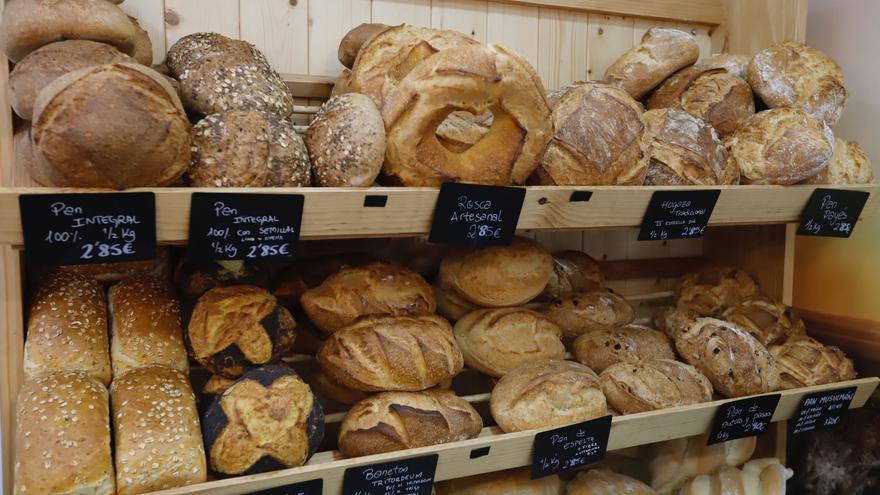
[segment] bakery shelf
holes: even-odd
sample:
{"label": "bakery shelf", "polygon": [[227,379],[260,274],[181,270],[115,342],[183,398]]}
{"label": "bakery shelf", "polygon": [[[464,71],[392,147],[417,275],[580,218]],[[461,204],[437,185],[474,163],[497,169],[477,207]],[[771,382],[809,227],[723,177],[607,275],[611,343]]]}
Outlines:
{"label": "bakery shelf", "polygon": [[[346,469],[378,463],[411,458],[435,453],[439,455],[435,479],[439,481],[523,466],[531,464],[533,438],[539,430],[503,434],[497,427],[484,428],[479,438],[441,445],[350,459],[343,458],[336,452],[322,452],[315,455],[306,466],[268,473],[221,480],[157,492],[153,495],[193,495],[197,494],[236,495],[319,478],[323,479],[325,495],[341,494],[343,477]],[[612,422],[608,451],[620,450],[639,445],[700,434],[708,432],[717,407],[730,400],[721,400],[697,405],[615,417]],[[879,378],[864,378],[838,383],[783,391],[772,421],[777,422],[792,418],[804,395],[815,392],[855,386],[857,390],[850,409],[861,408],[880,383]],[[490,446],[489,454],[475,459],[470,458],[472,450]]]}
{"label": "bakery shelf", "polygon": [[[305,196],[301,239],[353,238],[421,235],[429,232],[439,189],[432,188],[374,187],[368,189],[334,188],[233,188],[220,189],[190,188],[163,188],[151,189],[156,195],[157,223],[157,240],[164,243],[183,243],[188,237],[190,198],[194,192],[239,192],[269,194],[301,194]],[[654,191],[682,189],[668,186],[608,187],[573,186],[528,186],[517,229],[540,231],[633,227],[641,225],[643,215]],[[828,186],[801,185],[797,186],[738,186],[692,187],[687,190],[718,189],[722,190],[709,225],[777,224],[797,222],[808,199],[815,188]],[[18,200],[19,195],[88,191],[83,189],[41,188],[0,188],[0,244],[19,245],[23,243]],[[364,197],[375,195],[388,196],[385,208],[364,207]],[[862,219],[875,215],[879,201],[876,194],[872,194],[862,214]],[[593,191],[589,202],[569,202],[573,191]],[[872,192],[880,190],[877,185],[833,186],[842,189]]]}

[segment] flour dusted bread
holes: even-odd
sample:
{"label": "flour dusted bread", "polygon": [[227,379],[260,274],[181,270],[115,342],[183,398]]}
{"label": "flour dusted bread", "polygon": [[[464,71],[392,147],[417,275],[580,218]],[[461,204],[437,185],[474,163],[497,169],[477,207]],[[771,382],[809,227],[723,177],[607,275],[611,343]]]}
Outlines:
{"label": "flour dusted bread", "polygon": [[690,480],[677,491],[677,495],[713,495],[721,493],[727,495],[786,495],[786,481],[793,476],[793,472],[782,465],[778,459],[771,459],[754,459],[748,462],[740,469],[733,467],[725,467],[712,474],[696,476]]}
{"label": "flour dusted bread", "polygon": [[348,458],[440,444],[469,439],[478,436],[483,426],[481,417],[468,402],[447,390],[434,389],[421,392],[384,392],[368,398],[354,405],[343,418],[340,428],[338,442],[340,453]]}
{"label": "flour dusted bread", "polygon": [[21,495],[36,493],[85,493],[97,495],[114,495],[115,491],[113,461],[111,449],[110,410],[107,390],[101,382],[83,373],[75,371],[59,371],[25,381],[19,390],[16,402],[16,426],[14,430],[15,465],[13,478],[14,494]]}
{"label": "flour dusted bread", "polygon": [[349,31],[341,40],[338,50],[338,61],[347,68],[351,69],[358,54],[362,46],[374,36],[388,29],[387,25],[379,23],[362,23]]}
{"label": "flour dusted bread", "polygon": [[562,495],[563,484],[557,475],[551,475],[532,480],[530,468],[518,468],[481,474],[467,477],[452,479],[436,483],[434,487],[437,495]]}
{"label": "flour dusted bread", "polygon": [[584,472],[580,472],[566,487],[566,495],[654,495],[658,494],[651,487],[636,479],[628,476],[616,473],[608,469],[595,468]]}
{"label": "flour dusted bread", "polygon": [[697,66],[704,69],[715,69],[719,68],[727,70],[731,74],[745,80],[747,77],[747,70],[751,59],[748,55],[724,53],[715,53],[708,57],[697,62]]}
{"label": "flour dusted bread", "polygon": [[543,360],[529,362],[515,368],[503,376],[493,388],[490,399],[491,414],[500,428],[506,432],[520,431],[551,426],[560,426],[584,421],[607,415],[606,401],[601,389],[597,375],[590,369],[575,362],[560,360]]}
{"label": "flour dusted bread", "polygon": [[781,345],[770,347],[770,351],[776,359],[780,370],[781,388],[786,389],[813,386],[855,379],[857,375],[852,362],[837,346],[827,346],[805,335],[791,337]]}
{"label": "flour dusted bread", "polygon": [[828,126],[820,120],[814,118],[799,109],[787,108],[778,108],[760,112],[744,121],[734,134],[725,142],[731,157],[740,169],[742,182],[746,184],[776,184],[787,185],[799,182],[821,173],[827,166],[833,152],[834,138]]}
{"label": "flour dusted bread", "polygon": [[737,268],[721,266],[707,268],[703,270],[685,275],[679,281],[675,291],[676,305],[680,308],[687,308],[702,316],[719,316],[727,309],[738,305],[744,300],[753,298],[760,293],[757,284],[751,276],[743,270]]}
{"label": "flour dusted bread", "polygon": [[792,313],[791,309],[780,303],[771,300],[767,298],[758,297],[743,301],[741,304],[724,312],[723,319],[739,326],[747,331],[765,346],[782,343],[791,337],[807,333],[803,321]]}
{"label": "flour dusted bread", "polygon": [[688,479],[699,475],[707,475],[727,466],[740,466],[751,458],[757,445],[757,437],[748,437],[707,445],[708,435],[698,435],[692,437],[675,439],[656,444],[653,448],[651,463],[651,484],[660,494],[672,494]]}
{"label": "flour dusted bread", "polygon": [[541,162],[530,182],[545,185],[641,185],[644,181],[648,160],[649,142],[645,134],[645,124],[642,118],[643,106],[621,89],[597,81],[571,84],[551,95],[554,133]]}
{"label": "flour dusted bread", "polygon": [[552,253],[553,259],[553,271],[544,290],[539,296],[538,300],[552,300],[569,295],[574,292],[603,288],[605,284],[604,276],[597,261],[584,252],[571,250],[564,250]]}
{"label": "flour dusted bread", "polygon": [[712,386],[709,380],[696,368],[687,364],[669,359],[659,359],[632,363],[620,362],[607,367],[600,375],[601,386],[609,405],[622,414],[628,414],[688,405],[710,401],[712,397]]}
{"label": "flour dusted bread", "polygon": [[648,30],[641,39],[640,43],[632,48],[606,69],[604,81],[625,90],[635,99],[640,99],[675,72],[696,62],[699,56],[699,47],[693,35],[677,29],[655,27]]}
{"label": "flour dusted bread", "polygon": [[634,310],[625,299],[607,288],[589,291],[575,292],[559,299],[546,306],[542,311],[548,318],[562,329],[563,335],[568,336],[575,336],[594,331],[613,329],[633,322],[634,316]]}
{"label": "flour dusted bread", "polygon": [[797,41],[785,41],[772,45],[756,54],[749,65],[747,75],[749,83],[753,89],[770,108],[786,107],[799,109],[833,127],[840,118],[846,103],[847,95],[842,71],[834,61],[822,52]]}
{"label": "flour dusted bread", "polygon": [[668,337],[661,332],[641,325],[627,325],[614,329],[602,329],[591,331],[579,336],[572,344],[572,353],[577,361],[600,373],[610,366],[618,362],[631,363],[637,363],[641,361],[657,359],[675,359],[674,353]]}
{"label": "flour dusted bread", "polygon": [[858,143],[854,141],[850,141],[835,137],[834,152],[826,167],[816,175],[807,179],[802,183],[811,184],[869,184],[874,182],[874,172],[870,161],[867,155]]}
{"label": "flour dusted bread", "polygon": [[99,283],[93,279],[82,275],[61,272],[47,275],[41,283],[31,305],[28,315],[27,337],[24,348],[24,373],[26,378],[33,379],[41,375],[59,371],[80,371],[93,377],[106,386],[111,382],[111,373],[106,302],[103,289]]}

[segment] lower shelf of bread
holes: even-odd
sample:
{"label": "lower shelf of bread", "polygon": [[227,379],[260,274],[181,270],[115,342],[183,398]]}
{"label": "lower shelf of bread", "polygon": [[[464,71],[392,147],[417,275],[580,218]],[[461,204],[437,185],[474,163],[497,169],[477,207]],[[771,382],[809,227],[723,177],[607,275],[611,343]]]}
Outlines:
{"label": "lower shelf of bread", "polygon": [[[341,494],[344,474],[347,469],[437,453],[439,457],[434,480],[439,481],[524,466],[531,464],[533,440],[537,430],[503,434],[498,427],[486,427],[478,438],[441,445],[349,459],[344,458],[336,451],[316,453],[305,466],[262,474],[231,478],[157,492],[162,495],[204,494],[219,495],[238,495],[316,479],[323,479],[324,494]],[[731,400],[721,400],[691,406],[613,417],[608,446],[609,451],[620,450],[635,446],[701,434],[709,431],[716,411],[719,406]],[[880,378],[872,377],[825,385],[782,391],[772,422],[784,421],[794,416],[804,396],[811,393],[856,386],[856,393],[850,405],[850,409],[861,408],[878,386]],[[472,459],[472,451],[489,447],[489,453]]]}

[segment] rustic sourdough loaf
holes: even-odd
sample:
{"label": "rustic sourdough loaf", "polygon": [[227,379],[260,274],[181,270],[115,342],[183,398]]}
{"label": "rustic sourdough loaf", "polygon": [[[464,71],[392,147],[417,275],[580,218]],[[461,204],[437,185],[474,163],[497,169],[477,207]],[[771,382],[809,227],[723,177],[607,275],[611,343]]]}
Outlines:
{"label": "rustic sourdough loaf", "polygon": [[571,250],[564,250],[552,253],[553,261],[553,271],[544,290],[537,298],[542,301],[551,301],[569,295],[574,292],[599,289],[604,287],[605,281],[598,262],[584,252]]}
{"label": "rustic sourdough loaf", "polygon": [[574,292],[553,302],[541,310],[550,320],[559,326],[565,336],[576,336],[599,330],[614,329],[630,323],[634,320],[634,310],[626,300],[609,289],[600,289],[590,291]]}
{"label": "rustic sourdough loaf", "polygon": [[783,344],[770,347],[770,351],[776,359],[780,369],[781,387],[785,389],[813,386],[855,379],[857,375],[852,362],[837,346],[827,346],[805,335],[791,337]]}
{"label": "rustic sourdough loaf", "polygon": [[648,30],[641,39],[640,43],[632,48],[606,69],[604,81],[625,90],[635,99],[640,99],[675,72],[696,62],[699,56],[699,47],[693,35],[677,29],[655,27]]}
{"label": "rustic sourdough loaf", "polygon": [[874,172],[870,161],[867,155],[857,142],[844,140],[836,137],[833,154],[826,167],[816,175],[807,179],[802,183],[809,184],[869,184],[874,182]]}
{"label": "rustic sourdough loaf", "polygon": [[387,25],[379,23],[362,23],[349,31],[340,42],[338,50],[338,61],[348,69],[352,68],[355,60],[362,46],[374,36],[388,29]]}
{"label": "rustic sourdough loaf", "polygon": [[608,367],[600,375],[601,386],[609,405],[622,414],[628,414],[688,405],[710,401],[712,397],[712,384],[697,368],[684,363],[669,359],[657,359],[633,363],[619,362]]}
{"label": "rustic sourdough loaf", "polygon": [[747,70],[752,57],[746,55],[725,53],[717,53],[697,62],[696,66],[705,69],[716,69],[720,68],[726,70],[733,75],[745,80],[747,77]]}
{"label": "rustic sourdough loaf", "polygon": [[572,344],[572,353],[577,361],[589,367],[596,372],[600,373],[610,366],[619,362],[630,363],[637,363],[641,361],[656,359],[674,359],[675,357],[670,341],[666,335],[659,331],[644,326],[631,324],[614,329],[602,329],[589,332],[578,337]]}

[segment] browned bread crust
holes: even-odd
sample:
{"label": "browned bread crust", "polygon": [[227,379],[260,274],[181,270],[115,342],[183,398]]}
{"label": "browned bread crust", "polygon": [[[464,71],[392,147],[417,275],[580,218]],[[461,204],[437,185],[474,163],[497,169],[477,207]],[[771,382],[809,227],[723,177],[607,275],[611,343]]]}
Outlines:
{"label": "browned bread crust", "polygon": [[635,99],[640,99],[651,90],[677,71],[696,62],[699,56],[699,47],[693,35],[677,29],[653,27],[646,32],[639,43],[623,55],[606,70],[604,81],[625,90]]}
{"label": "browned bread crust", "polygon": [[631,305],[622,297],[607,289],[589,291],[576,292],[555,301],[545,307],[542,311],[549,319],[560,327],[564,336],[577,336],[594,331],[614,329],[633,322],[634,318],[634,311]]}
{"label": "browned bread crust", "polygon": [[855,379],[857,375],[852,362],[837,346],[827,346],[805,335],[790,337],[784,344],[770,347],[770,351],[774,355],[781,370],[781,387],[785,389],[805,387]]}
{"label": "browned bread crust", "polygon": [[676,359],[669,339],[664,333],[644,326],[631,324],[614,329],[595,330],[579,336],[572,344],[572,353],[577,361],[589,367],[596,372],[600,373],[610,366],[619,362],[630,363],[656,359]]}
{"label": "browned bread crust", "polygon": [[631,363],[621,362],[610,366],[601,373],[600,378],[603,390],[610,406],[622,414],[628,414],[688,405],[712,400],[712,384],[697,368],[681,362],[667,359],[661,359]]}

